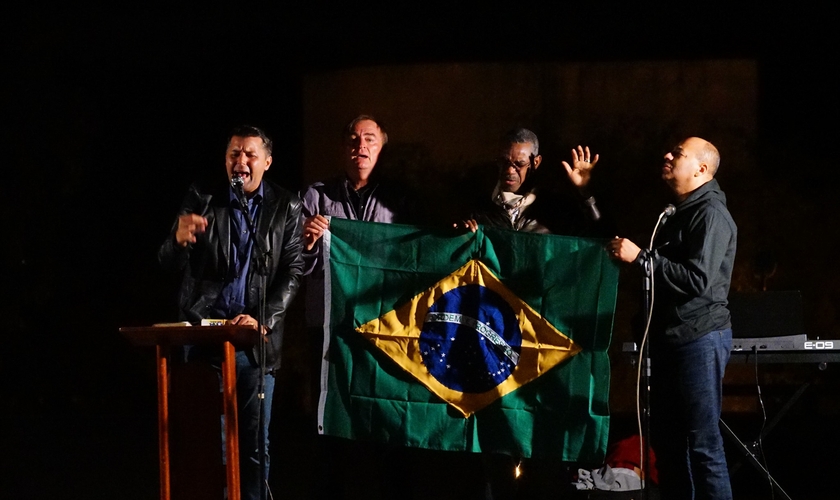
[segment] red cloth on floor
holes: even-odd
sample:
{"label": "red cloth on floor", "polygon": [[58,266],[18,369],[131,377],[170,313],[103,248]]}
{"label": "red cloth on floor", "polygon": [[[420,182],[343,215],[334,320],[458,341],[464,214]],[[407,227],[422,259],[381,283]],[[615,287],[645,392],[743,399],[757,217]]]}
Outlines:
{"label": "red cloth on floor", "polygon": [[[640,438],[638,435],[633,435],[618,441],[608,447],[605,463],[613,468],[641,469],[640,459],[641,455]],[[649,470],[648,475],[653,483],[658,484],[658,476],[656,468],[655,454],[652,448],[649,448],[648,464]]]}

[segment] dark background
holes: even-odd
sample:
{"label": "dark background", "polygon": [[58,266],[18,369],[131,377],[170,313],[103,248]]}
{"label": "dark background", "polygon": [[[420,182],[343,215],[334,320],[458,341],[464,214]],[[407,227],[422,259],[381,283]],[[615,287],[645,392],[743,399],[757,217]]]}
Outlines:
{"label": "dark background", "polygon": [[[264,126],[275,139],[274,167],[268,177],[294,190],[304,185],[302,83],[307,75],[350,68],[419,63],[565,63],[620,61],[735,59],[757,62],[757,141],[743,145],[758,167],[731,189],[755,193],[753,210],[773,213],[759,222],[735,218],[742,233],[757,235],[762,244],[742,262],[744,289],[760,289],[760,271],[769,260],[778,270],[767,289],[802,290],[808,337],[839,338],[836,248],[838,237],[835,159],[837,100],[837,18],[832,9],[789,4],[781,9],[761,4],[721,8],[671,5],[665,8],[625,6],[551,7],[510,5],[495,11],[421,8],[247,6],[153,9],[131,4],[103,9],[14,7],[7,11],[3,32],[2,148],[8,168],[3,196],[2,331],[3,478],[0,493],[5,498],[85,498],[153,498],[157,493],[155,393],[152,353],[129,345],[117,329],[173,319],[172,280],[159,273],[154,256],[189,181],[214,169],[220,174],[227,130],[241,121]],[[831,365],[799,404],[766,444],[771,468],[795,498],[827,498],[830,472],[836,469],[837,378]],[[274,488],[307,497],[307,445],[288,440],[289,448],[275,450]],[[292,371],[281,378],[278,400],[288,400],[273,426],[305,432],[309,415],[304,376]],[[777,409],[800,381],[812,381],[810,367],[768,368],[767,410]],[[749,433],[757,433],[761,410],[754,404],[732,416]],[[609,207],[619,212],[644,194],[612,187]],[[761,482],[744,469],[734,482],[744,492],[761,488]],[[626,228],[628,234],[640,232],[651,224],[646,220]],[[662,151],[650,151],[653,165]]]}

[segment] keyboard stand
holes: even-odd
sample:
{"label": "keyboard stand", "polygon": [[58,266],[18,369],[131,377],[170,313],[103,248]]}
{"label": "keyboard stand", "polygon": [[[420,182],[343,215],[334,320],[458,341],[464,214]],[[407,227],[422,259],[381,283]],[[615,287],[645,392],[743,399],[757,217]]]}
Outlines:
{"label": "keyboard stand", "polygon": [[[756,440],[748,444],[741,441],[732,429],[720,418],[720,426],[722,431],[735,445],[746,461],[752,465],[759,473],[769,481],[775,491],[785,500],[792,500],[789,496],[770,474],[758,458],[760,442],[765,438],[811,385],[811,382],[805,382],[795,392],[764,428]],[[753,349],[747,351],[732,351],[729,364],[738,363],[814,363],[820,372],[826,369],[828,364],[840,362],[840,350],[803,350],[799,349],[790,351],[782,350],[757,351]],[[730,476],[734,475],[739,469],[743,460],[730,467]]]}
{"label": "keyboard stand", "polygon": [[[724,434],[737,445],[737,449],[750,464],[764,477],[766,477],[776,492],[785,500],[791,500],[791,498],[776,481],[771,475],[758,458],[760,443],[772,430],[781,419],[810,386],[811,382],[806,382],[801,385],[793,396],[791,396],[785,404],[764,428],[757,439],[749,444],[745,444],[725,422],[721,417],[720,422],[720,427]],[[734,476],[743,464],[743,459],[729,468],[730,477]]]}
{"label": "keyboard stand", "polygon": [[[776,481],[758,459],[756,456],[757,446],[758,442],[754,442],[749,445],[745,445],[725,422],[721,418],[720,425],[722,432],[737,444],[739,450],[753,467],[763,476],[766,477],[774,489],[780,496],[783,500],[792,500],[791,498]],[[730,473],[730,477],[735,473],[740,466],[740,462]]]}

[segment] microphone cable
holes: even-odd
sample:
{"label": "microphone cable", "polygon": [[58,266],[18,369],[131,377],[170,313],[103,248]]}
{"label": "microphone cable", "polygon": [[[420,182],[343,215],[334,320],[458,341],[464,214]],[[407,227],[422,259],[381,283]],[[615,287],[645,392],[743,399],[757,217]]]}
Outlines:
{"label": "microphone cable", "polygon": [[[646,276],[650,283],[649,302],[646,314],[646,320],[639,352],[636,379],[636,408],[637,426],[640,438],[640,466],[647,464],[645,453],[645,439],[649,439],[642,430],[641,390],[641,375],[643,367],[648,371],[647,402],[649,411],[650,389],[650,368],[644,361],[645,347],[648,341],[648,337],[654,303],[654,290],[653,265],[650,259],[654,240],[658,230],[667,218],[675,213],[674,205],[669,204],[659,216],[649,242],[648,251],[645,256]],[[642,490],[650,472],[644,467],[639,467],[642,471]],[[650,420],[650,414],[647,414],[648,424]]]}

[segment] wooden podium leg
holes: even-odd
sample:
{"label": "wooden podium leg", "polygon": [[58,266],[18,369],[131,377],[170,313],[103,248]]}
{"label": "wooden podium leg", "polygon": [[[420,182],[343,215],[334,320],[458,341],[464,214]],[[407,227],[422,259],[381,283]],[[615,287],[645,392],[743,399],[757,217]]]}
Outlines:
{"label": "wooden podium leg", "polygon": [[169,381],[168,366],[170,351],[168,346],[156,345],[156,351],[158,394],[158,420],[159,442],[160,480],[160,496],[161,500],[170,500],[171,496],[170,483],[169,425],[169,409],[168,405],[169,391]]}
{"label": "wooden podium leg", "polygon": [[238,426],[236,382],[235,349],[230,342],[224,342],[223,346],[224,352],[224,359],[222,366],[223,401],[225,420],[227,492],[229,500],[240,500],[240,484]]}
{"label": "wooden podium leg", "polygon": [[[218,327],[196,327],[188,326],[128,328],[119,328],[136,345],[155,346],[158,390],[158,410],[160,499],[165,500],[180,500],[217,499],[226,488],[228,500],[241,500],[235,351],[231,340],[244,345],[256,340],[256,329],[234,325]],[[220,433],[219,396],[219,372],[215,360],[206,359],[202,362],[172,363],[171,346],[197,345],[222,346],[222,408],[226,423],[224,434]],[[226,442],[224,459],[226,463],[222,474],[222,437]]]}

